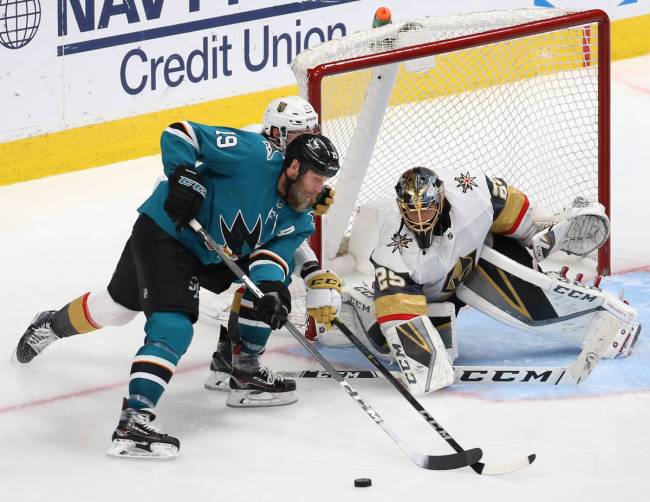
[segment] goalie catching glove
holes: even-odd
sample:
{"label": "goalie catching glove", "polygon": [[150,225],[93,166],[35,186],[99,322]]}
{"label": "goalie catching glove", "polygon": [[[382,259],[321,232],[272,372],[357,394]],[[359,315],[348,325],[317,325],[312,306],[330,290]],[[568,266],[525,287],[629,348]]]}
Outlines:
{"label": "goalie catching glove", "polygon": [[330,329],[333,321],[337,316],[341,306],[341,293],[342,281],[335,273],[327,270],[317,270],[307,275],[304,279],[307,288],[306,305],[307,311],[314,319],[316,323],[323,325]]}
{"label": "goalie catching glove", "polygon": [[536,262],[541,262],[557,250],[561,250],[567,253],[582,256],[586,256],[603,245],[609,236],[610,232],[610,223],[603,206],[597,202],[578,196],[573,202],[571,206],[556,214],[547,222],[536,222],[544,229],[532,236],[529,242]]}

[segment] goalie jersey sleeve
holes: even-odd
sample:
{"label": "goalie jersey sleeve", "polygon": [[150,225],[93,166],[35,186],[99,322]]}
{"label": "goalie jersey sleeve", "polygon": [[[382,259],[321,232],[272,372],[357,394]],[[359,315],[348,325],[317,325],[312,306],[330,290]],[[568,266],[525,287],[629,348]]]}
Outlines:
{"label": "goalie jersey sleeve", "polygon": [[487,185],[490,192],[493,211],[493,221],[490,231],[495,234],[502,235],[520,240],[526,240],[535,232],[536,208],[524,193],[500,178],[486,176]]}

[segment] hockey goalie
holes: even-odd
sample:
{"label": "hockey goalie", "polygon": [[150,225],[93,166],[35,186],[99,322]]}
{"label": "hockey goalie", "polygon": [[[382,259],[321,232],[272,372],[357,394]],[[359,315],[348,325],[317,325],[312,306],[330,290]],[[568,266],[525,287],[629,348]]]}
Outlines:
{"label": "hockey goalie", "polygon": [[[622,300],[594,287],[570,280],[559,273],[544,273],[539,266],[556,251],[585,256],[602,246],[609,236],[610,228],[608,217],[600,204],[579,197],[561,213],[551,214],[531,201],[525,194],[502,179],[489,177],[477,170],[462,171],[416,167],[402,173],[395,188],[397,201],[378,210],[379,239],[370,257],[375,273],[372,291],[363,287],[346,287],[340,316],[380,359],[397,362],[402,380],[412,394],[423,394],[448,386],[455,381],[453,361],[458,355],[456,316],[463,306],[468,305],[506,324],[537,334],[558,334],[582,347],[582,365],[575,377],[576,383],[590,373],[594,362],[603,357],[628,356],[640,332],[636,311]],[[319,339],[326,344],[334,342],[336,332],[319,327]]]}

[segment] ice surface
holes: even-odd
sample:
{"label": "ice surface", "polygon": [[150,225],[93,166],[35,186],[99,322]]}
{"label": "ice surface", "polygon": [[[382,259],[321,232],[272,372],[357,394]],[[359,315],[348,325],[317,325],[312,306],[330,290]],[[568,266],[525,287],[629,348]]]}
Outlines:
{"label": "ice surface", "polygon": [[[169,462],[127,461],[104,456],[127,386],[131,358],[142,342],[142,316],[124,328],[110,328],[58,342],[26,367],[8,363],[16,342],[36,311],[60,307],[83,292],[106,286],[135,218],[135,208],[147,196],[160,172],[159,158],[155,157],[0,188],[0,280],[0,302],[4,317],[0,332],[0,383],[0,439],[0,500],[5,501],[341,501],[393,501],[408,496],[424,500],[575,501],[650,500],[650,483],[647,479],[650,412],[650,273],[638,270],[650,266],[650,237],[647,232],[650,153],[646,136],[650,126],[650,57],[614,63],[612,107],[613,265],[615,271],[637,270],[605,279],[604,287],[616,291],[622,287],[647,328],[630,359],[602,361],[586,383],[577,387],[459,385],[420,399],[422,403],[464,447],[483,447],[486,461],[505,461],[535,452],[539,460],[522,472],[498,478],[479,477],[469,469],[450,472],[432,472],[417,468],[332,380],[300,380],[298,404],[282,408],[247,410],[225,408],[226,395],[202,389],[216,338],[216,327],[198,322],[194,340],[158,408],[160,425],[181,440],[181,457]],[[542,343],[532,335],[510,332],[470,311],[461,321],[461,364],[495,361],[511,364],[563,364],[576,354],[574,348]],[[380,380],[350,381],[411,447],[430,453],[450,453],[449,447],[388,384]],[[275,368],[286,370],[318,367],[286,333],[274,334],[265,361]],[[362,363],[353,350],[326,350],[333,362],[349,368]],[[353,488],[354,478],[371,477],[372,488]]]}

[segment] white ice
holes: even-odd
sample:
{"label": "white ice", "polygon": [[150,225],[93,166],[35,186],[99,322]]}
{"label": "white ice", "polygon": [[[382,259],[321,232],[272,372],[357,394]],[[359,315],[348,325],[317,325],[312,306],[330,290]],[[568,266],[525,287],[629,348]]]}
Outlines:
{"label": "white ice", "polygon": [[[585,385],[568,389],[557,388],[459,385],[420,399],[462,446],[484,448],[484,462],[505,461],[535,452],[539,460],[521,472],[497,478],[480,477],[469,469],[439,473],[417,468],[333,380],[300,380],[298,402],[294,406],[272,409],[226,409],[224,394],[203,390],[208,362],[215,345],[216,329],[208,324],[197,323],[194,341],[158,407],[160,426],[182,440],[181,456],[174,461],[160,462],[114,459],[105,455],[127,385],[131,358],[143,341],[143,316],[123,328],[111,328],[57,342],[30,364],[22,367],[8,361],[18,339],[36,311],[59,307],[86,291],[106,286],[135,218],[135,208],[148,194],[161,171],[158,158],[154,157],[0,188],[0,300],[4,321],[0,329],[0,389],[0,500],[5,501],[314,501],[392,501],[408,497],[424,500],[575,501],[650,500],[650,483],[647,479],[650,411],[650,344],[643,335],[629,360],[602,361]],[[610,288],[624,287],[646,326],[650,321],[650,238],[647,233],[650,152],[646,142],[650,124],[650,57],[614,63],[612,99],[613,267],[619,273],[605,282]],[[431,453],[451,453],[450,448],[386,382],[380,380],[350,381],[412,448]],[[273,335],[266,362],[277,369],[317,368],[286,332]],[[485,340],[467,335],[465,359],[489,359],[500,337]],[[353,488],[354,478],[371,477],[372,488]],[[335,362],[348,363],[353,353],[340,358],[328,351]]]}

